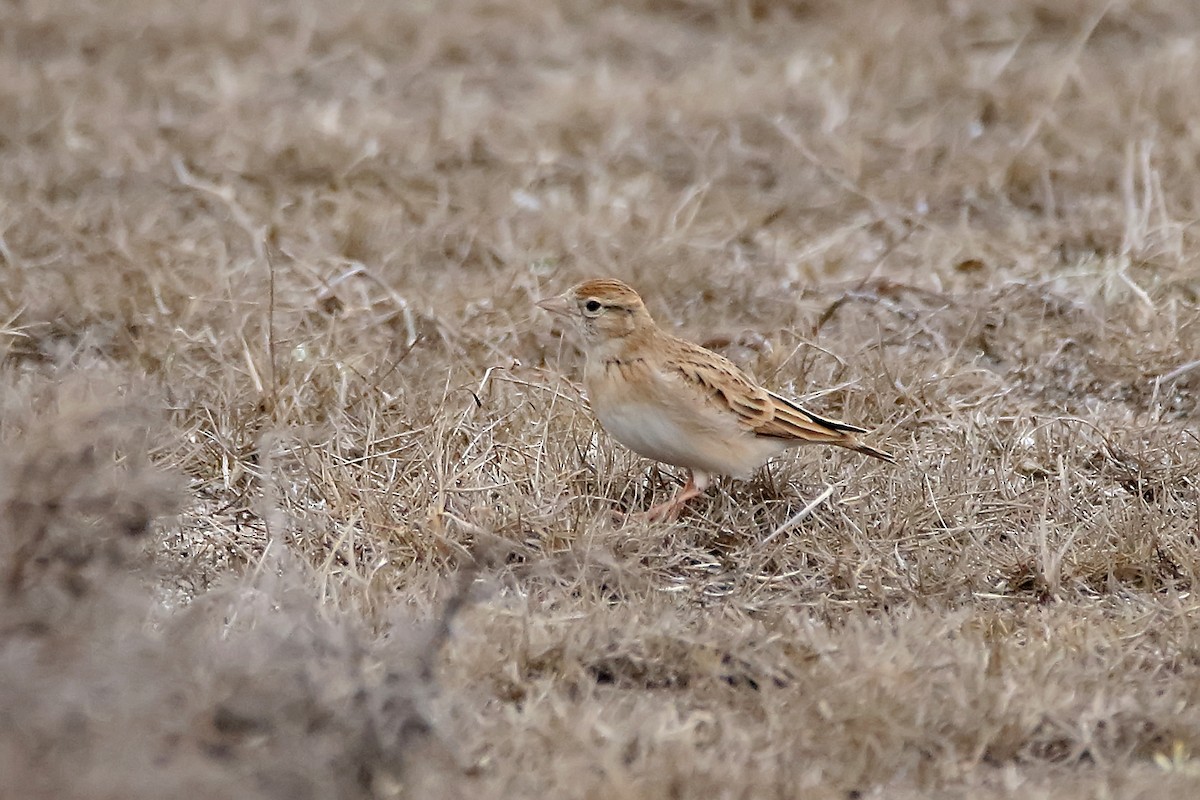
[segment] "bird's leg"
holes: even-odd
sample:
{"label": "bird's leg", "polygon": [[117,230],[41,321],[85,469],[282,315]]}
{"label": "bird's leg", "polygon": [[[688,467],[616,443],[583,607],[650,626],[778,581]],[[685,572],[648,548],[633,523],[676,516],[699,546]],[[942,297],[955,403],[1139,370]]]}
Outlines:
{"label": "bird's leg", "polygon": [[644,512],[632,516],[637,519],[650,522],[661,520],[672,522],[676,520],[687,501],[699,496],[703,493],[708,483],[708,476],[702,473],[697,481],[697,475],[690,470],[687,483],[672,499],[654,506]]}

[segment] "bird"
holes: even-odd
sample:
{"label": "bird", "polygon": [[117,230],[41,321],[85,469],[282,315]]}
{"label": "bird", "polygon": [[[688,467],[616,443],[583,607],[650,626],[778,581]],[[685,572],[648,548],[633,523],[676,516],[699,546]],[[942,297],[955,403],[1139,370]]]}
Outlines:
{"label": "bird", "polygon": [[703,494],[717,475],[747,478],[774,456],[791,447],[810,443],[840,446],[894,464],[895,456],[861,441],[864,428],[816,414],[784,396],[764,388],[726,357],[669,333],[656,324],[638,293],[622,281],[606,278],[585,281],[536,305],[573,323],[580,333],[585,356],[584,381],[591,408],[604,430],[622,445],[649,459],[687,469],[688,481],[674,496],[637,516],[649,521],[675,521],[687,502]]}

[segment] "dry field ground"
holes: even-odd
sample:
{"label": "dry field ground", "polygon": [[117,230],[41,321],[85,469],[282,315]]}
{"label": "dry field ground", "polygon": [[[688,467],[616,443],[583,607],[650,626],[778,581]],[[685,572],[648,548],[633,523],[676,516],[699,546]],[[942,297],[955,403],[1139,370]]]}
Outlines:
{"label": "dry field ground", "polygon": [[[0,7],[0,790],[2,798],[927,798],[1192,798],[1200,796],[1200,549],[1200,408],[1200,10],[1192,0],[876,0],[414,0],[410,2],[4,0]],[[823,448],[794,451],[748,482],[723,481],[676,524],[613,524],[609,512],[664,500],[683,477],[614,446],[588,414],[574,340],[531,303],[591,275],[621,277],[639,288],[664,326],[709,344],[816,410],[865,424],[900,457],[896,467]]]}

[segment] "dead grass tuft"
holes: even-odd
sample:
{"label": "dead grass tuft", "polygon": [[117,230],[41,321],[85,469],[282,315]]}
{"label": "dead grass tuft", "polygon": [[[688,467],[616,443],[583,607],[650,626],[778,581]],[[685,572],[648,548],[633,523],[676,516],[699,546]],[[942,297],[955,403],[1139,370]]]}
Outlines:
{"label": "dead grass tuft", "polygon": [[[128,0],[117,7],[41,0],[0,7],[0,594],[0,794],[31,796],[930,797],[1193,797],[1200,782],[1195,615],[1200,318],[1196,12],[1187,0],[836,3],[688,0],[353,3]],[[778,460],[749,482],[723,482],[678,525],[614,527],[609,513],[661,501],[680,478],[613,446],[589,415],[572,338],[530,310],[536,298],[593,275],[614,275],[639,287],[662,324],[723,351],[764,380],[827,412],[869,425],[902,460],[895,468],[816,448]]]}
{"label": "dead grass tuft", "polygon": [[445,637],[446,617],[432,637],[397,613],[380,630],[370,631],[356,615],[332,611],[314,598],[311,568],[275,544],[242,579],[231,577],[181,609],[164,603],[142,551],[154,519],[173,506],[179,488],[147,460],[150,424],[161,424],[112,397],[88,399],[81,381],[71,380],[66,387],[30,393],[46,409],[9,434],[0,517],[5,600],[0,615],[0,707],[8,723],[0,737],[0,757],[5,788],[28,797],[159,796],[197,791],[213,797],[360,796],[414,792],[422,796],[459,796],[447,777],[460,771],[433,727],[428,706],[435,692],[431,662]]}

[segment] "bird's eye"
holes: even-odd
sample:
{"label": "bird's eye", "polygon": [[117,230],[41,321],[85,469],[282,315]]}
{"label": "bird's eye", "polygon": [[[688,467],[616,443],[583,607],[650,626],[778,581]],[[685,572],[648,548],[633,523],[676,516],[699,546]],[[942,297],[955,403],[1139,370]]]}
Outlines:
{"label": "bird's eye", "polygon": [[598,312],[601,308],[601,303],[595,299],[591,299],[586,302],[584,307],[586,311],[593,313]]}

